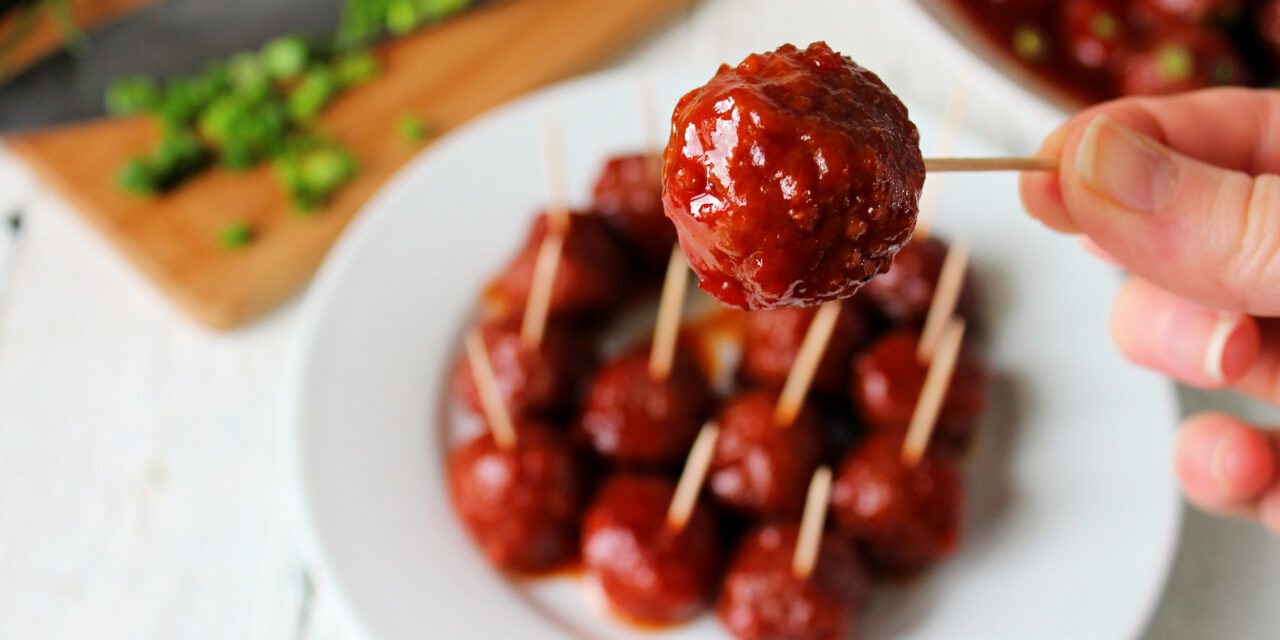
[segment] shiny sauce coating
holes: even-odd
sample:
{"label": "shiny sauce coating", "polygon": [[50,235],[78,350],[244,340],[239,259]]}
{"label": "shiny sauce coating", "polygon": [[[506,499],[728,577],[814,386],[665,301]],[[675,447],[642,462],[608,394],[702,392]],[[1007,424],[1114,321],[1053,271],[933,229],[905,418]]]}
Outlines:
{"label": "shiny sauce coating", "polygon": [[604,458],[617,463],[677,468],[682,463],[700,428],[712,410],[714,399],[710,384],[693,354],[682,348],[677,350],[670,373],[665,379],[655,380],[649,373],[649,350],[645,348],[624,353],[605,365],[592,383],[586,397],[577,427],[579,436],[593,450]]}
{"label": "shiny sauce coating", "polygon": [[[919,331],[903,327],[882,336],[854,359],[851,394],[864,422],[872,431],[905,434],[922,390],[928,367],[917,360],[916,351],[920,336]],[[963,345],[941,408],[933,435],[933,445],[956,453],[968,448],[978,421],[986,405],[989,383],[986,369],[972,349]]]}
{"label": "shiny sauce coating", "polygon": [[596,580],[613,611],[631,621],[646,625],[670,625],[689,619],[707,607],[720,567],[720,546],[713,515],[705,505],[697,505],[685,526],[677,532],[667,526],[666,515],[675,490],[675,482],[658,475],[616,474],[606,481],[584,517],[581,540],[583,567],[589,579]]}
{"label": "shiny sauce coating", "polygon": [[717,612],[721,620],[738,640],[847,640],[855,635],[857,616],[870,592],[870,580],[862,563],[849,541],[831,532],[824,533],[813,572],[804,580],[793,575],[791,564],[798,538],[798,525],[794,523],[763,525],[748,533],[739,546],[727,570]]}
{"label": "shiny sauce coating", "polygon": [[729,400],[717,415],[716,420],[721,429],[707,477],[707,488],[720,504],[737,513],[754,516],[800,516],[809,481],[822,458],[825,443],[817,411],[806,403],[790,426],[778,426],[773,417],[777,394],[766,389],[741,393]]}
{"label": "shiny sauce coating", "polygon": [[578,518],[583,501],[582,475],[567,439],[547,425],[526,422],[517,425],[517,443],[511,451],[501,449],[487,432],[452,452],[447,463],[450,494],[461,520],[490,562],[499,568],[524,573],[540,573],[557,569],[572,558],[576,552]]}
{"label": "shiny sauce coating", "polygon": [[726,306],[749,309],[808,306],[853,295],[864,282],[885,270],[913,230],[924,173],[917,130],[907,117],[907,109],[876,75],[830,49],[824,42],[802,50],[787,44],[772,52],[750,55],[735,67],[724,65],[708,83],[686,94],[675,107],[663,171],[665,213],[674,223],[689,262],[705,289]]}
{"label": "shiny sauce coating", "polygon": [[951,457],[929,453],[912,468],[901,461],[902,436],[875,433],[853,449],[839,467],[832,488],[831,517],[848,534],[857,540],[874,574],[889,577],[903,577],[914,575],[955,550],[959,543],[964,496],[961,476]]}

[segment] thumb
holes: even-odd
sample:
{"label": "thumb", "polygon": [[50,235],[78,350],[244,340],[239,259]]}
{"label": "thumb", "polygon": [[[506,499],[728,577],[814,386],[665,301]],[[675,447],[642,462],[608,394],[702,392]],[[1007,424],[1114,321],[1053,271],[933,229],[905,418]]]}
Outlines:
{"label": "thumb", "polygon": [[[1254,175],[1215,166],[1180,153],[1103,115],[1098,115],[1072,133],[1064,143],[1059,181],[1064,212],[1072,224],[1125,266],[1164,289],[1209,307],[1261,315],[1280,315],[1280,195],[1280,176],[1273,174]],[[1200,126],[1214,127],[1212,120]]]}

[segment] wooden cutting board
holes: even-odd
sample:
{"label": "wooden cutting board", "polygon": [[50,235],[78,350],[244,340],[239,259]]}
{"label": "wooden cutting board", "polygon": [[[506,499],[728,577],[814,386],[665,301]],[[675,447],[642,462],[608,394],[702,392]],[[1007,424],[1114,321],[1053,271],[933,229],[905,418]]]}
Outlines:
{"label": "wooden cutting board", "polygon": [[[150,148],[158,136],[148,119],[106,119],[9,138],[8,144],[197,321],[219,330],[236,327],[275,307],[308,280],[346,224],[380,186],[422,148],[402,141],[394,125],[403,114],[416,114],[440,133],[505,100],[550,82],[589,69],[650,30],[693,0],[509,0],[479,8],[439,26],[387,43],[379,49],[384,72],[373,81],[339,97],[321,118],[324,128],[351,148],[361,160],[361,174],[338,192],[325,209],[302,216],[294,211],[271,168],[265,164],[247,172],[207,171],[171,193],[147,201],[118,190],[114,177],[127,157]],[[233,221],[246,221],[255,229],[254,243],[236,251],[217,246],[218,231]]]}

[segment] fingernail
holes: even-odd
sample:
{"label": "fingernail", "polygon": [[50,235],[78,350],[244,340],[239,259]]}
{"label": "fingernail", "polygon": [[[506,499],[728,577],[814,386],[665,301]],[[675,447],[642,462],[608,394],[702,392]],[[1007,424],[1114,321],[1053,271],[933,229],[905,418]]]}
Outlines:
{"label": "fingernail", "polygon": [[1226,352],[1232,338],[1241,327],[1243,319],[1242,315],[1197,308],[1184,308],[1175,312],[1169,322],[1165,343],[1166,350],[1173,363],[1179,365],[1188,373],[1198,371],[1212,382],[1221,383],[1227,380],[1224,364]]}
{"label": "fingernail", "polygon": [[1100,115],[1088,124],[1076,154],[1076,169],[1081,179],[1089,188],[1127,209],[1138,212],[1154,212],[1166,202],[1173,192],[1177,176],[1177,166],[1167,150],[1154,140],[1130,130],[1104,115]]}

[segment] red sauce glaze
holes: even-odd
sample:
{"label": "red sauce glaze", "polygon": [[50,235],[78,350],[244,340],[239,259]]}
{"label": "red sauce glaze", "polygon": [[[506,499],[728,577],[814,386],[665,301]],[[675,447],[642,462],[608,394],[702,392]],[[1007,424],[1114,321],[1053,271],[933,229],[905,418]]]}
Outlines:
{"label": "red sauce glaze", "polygon": [[491,563],[498,568],[526,573],[541,573],[557,569],[574,556],[576,550],[578,518],[583,501],[582,476],[569,444],[560,433],[543,424],[526,422],[517,424],[517,444],[511,452],[500,449],[490,433],[483,434],[450,454],[447,464],[451,498],[462,521]]}
{"label": "red sauce glaze", "polygon": [[707,488],[720,504],[733,511],[753,516],[774,515],[797,516],[802,510],[809,481],[821,460],[825,445],[818,412],[806,403],[789,427],[781,427],[772,419],[777,396],[774,391],[756,390],[739,394],[728,401],[716,417],[720,430],[706,482]]}
{"label": "red sauce glaze", "polygon": [[[816,308],[784,308],[746,312],[739,378],[761,385],[778,388],[784,384],[809,327],[816,312]],[[849,371],[848,362],[854,350],[862,345],[871,331],[862,306],[847,301],[842,306],[835,328],[811,384],[814,391],[830,394],[842,393],[848,386]]]}
{"label": "red sauce glaze", "polygon": [[592,209],[602,215],[608,223],[650,270],[663,270],[677,238],[674,226],[664,215],[661,194],[661,157],[649,154],[632,154],[613,157],[606,162],[594,186]]}
{"label": "red sauce glaze", "polygon": [[578,424],[578,433],[591,448],[605,458],[615,462],[657,466],[675,467],[682,464],[699,430],[713,408],[714,397],[706,377],[693,354],[683,348],[677,350],[670,373],[665,380],[654,380],[648,370],[649,351],[648,347],[623,354],[604,366],[589,389]]}
{"label": "red sauce glaze", "polygon": [[854,636],[859,609],[865,602],[870,592],[870,582],[863,564],[849,542],[830,532],[824,533],[813,574],[804,579],[797,578],[790,569],[799,533],[797,524],[774,524],[760,527],[748,533],[741,543],[727,570],[717,608],[718,615],[733,636],[741,640],[846,640]]}
{"label": "red sauce glaze", "polygon": [[[862,298],[893,323],[906,324],[922,322],[927,316],[949,248],[947,244],[934,236],[917,238],[900,250],[892,266],[887,272],[867,283],[863,291]],[[967,273],[957,305],[957,311],[960,315],[971,316],[977,306],[971,274]]]}
{"label": "red sauce glaze", "polygon": [[[928,366],[920,364],[915,355],[920,333],[913,329],[905,328],[892,331],[877,340],[854,360],[854,377],[851,394],[864,422],[871,430],[901,435],[905,433],[922,389]],[[962,347],[933,435],[934,445],[948,451],[961,452],[969,446],[977,423],[985,407],[988,393],[989,377],[976,352],[966,346]]]}
{"label": "red sauce glaze", "polygon": [[917,130],[907,117],[907,110],[876,75],[831,50],[825,43],[816,43],[803,50],[787,44],[773,52],[748,56],[734,68],[724,64],[708,83],[686,94],[675,107],[663,172],[665,214],[675,223],[685,253],[704,288],[726,306],[751,309],[806,306],[853,295],[864,282],[887,269],[895,253],[913,231],[924,174]]}
{"label": "red sauce glaze", "polygon": [[[489,322],[480,329],[504,404],[514,420],[561,417],[572,413],[580,396],[583,384],[595,367],[596,355],[591,341],[554,323],[547,326],[540,344],[537,348],[526,348],[521,340],[519,320]],[[455,364],[452,384],[455,396],[463,406],[477,414],[484,414],[469,360],[464,352]]]}
{"label": "red sauce glaze", "polygon": [[1261,5],[1256,16],[1255,22],[1259,36],[1263,46],[1274,64],[1280,61],[1280,0],[1266,0]]}
{"label": "red sauce glaze", "polygon": [[1268,54],[1266,22],[1269,0],[1040,0],[1021,2],[1001,0],[950,0],[968,19],[994,43],[1022,66],[1084,103],[1098,102],[1124,95],[1168,94],[1217,85],[1271,85],[1280,77],[1276,59]]}
{"label": "red sauce glaze", "polygon": [[1191,24],[1203,24],[1231,18],[1242,10],[1244,3],[1240,0],[1139,0],[1140,3],[1155,11]]}
{"label": "red sauce glaze", "polygon": [[[630,283],[625,251],[609,230],[602,216],[583,213],[573,213],[553,285],[549,312],[553,318],[597,317],[609,315],[616,310]],[[548,227],[546,214],[540,214],[534,221],[525,244],[490,286],[486,301],[492,314],[502,317],[520,317],[524,311],[538,254]]]}
{"label": "red sauce glaze", "polygon": [[961,476],[952,458],[929,453],[914,467],[905,466],[901,460],[902,436],[889,434],[874,434],[853,450],[842,463],[833,482],[831,516],[840,527],[859,542],[865,558],[875,575],[890,577],[905,577],[915,574],[956,549],[960,540],[964,493]]}
{"label": "red sauce glaze", "polygon": [[697,505],[683,529],[675,533],[666,524],[666,516],[676,485],[666,478],[654,475],[618,474],[610,478],[600,490],[584,518],[582,530],[582,559],[586,575],[597,582],[614,610],[629,620],[646,625],[670,625],[689,619],[707,606],[718,575],[720,560],[720,543],[711,511],[703,504]]}

